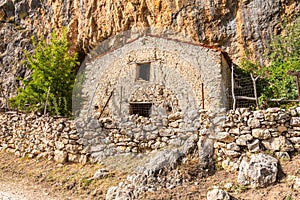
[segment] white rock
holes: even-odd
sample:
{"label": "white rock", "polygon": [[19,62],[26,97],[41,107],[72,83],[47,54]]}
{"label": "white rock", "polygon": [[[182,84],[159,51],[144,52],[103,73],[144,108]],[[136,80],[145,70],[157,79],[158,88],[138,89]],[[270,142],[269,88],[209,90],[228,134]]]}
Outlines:
{"label": "white rock", "polygon": [[249,163],[244,158],[242,161],[239,168],[238,181],[239,184],[246,185],[250,185],[255,188],[258,187],[265,187],[275,182],[278,170],[278,165],[277,167],[278,161],[274,158],[268,155],[262,154],[256,154],[258,155],[253,155]]}
{"label": "white rock", "polygon": [[230,196],[229,195],[226,191],[219,189],[212,189],[214,190],[210,190],[207,194],[207,200],[230,200]]}

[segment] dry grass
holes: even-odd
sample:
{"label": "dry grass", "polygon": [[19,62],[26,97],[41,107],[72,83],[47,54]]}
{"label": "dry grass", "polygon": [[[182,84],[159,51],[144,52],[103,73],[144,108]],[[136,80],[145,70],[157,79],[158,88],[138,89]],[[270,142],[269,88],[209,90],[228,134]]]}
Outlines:
{"label": "dry grass", "polygon": [[111,175],[106,178],[100,179],[91,179],[97,170],[106,166],[98,164],[64,164],[65,165],[54,163],[53,161],[22,158],[18,158],[11,154],[2,151],[0,154],[0,174],[1,180],[8,181],[12,179],[26,184],[30,183],[39,185],[41,187],[45,187],[49,189],[54,193],[61,193],[65,194],[72,199],[104,199],[107,189],[111,186],[116,185],[127,177],[127,172],[116,170],[110,171]]}

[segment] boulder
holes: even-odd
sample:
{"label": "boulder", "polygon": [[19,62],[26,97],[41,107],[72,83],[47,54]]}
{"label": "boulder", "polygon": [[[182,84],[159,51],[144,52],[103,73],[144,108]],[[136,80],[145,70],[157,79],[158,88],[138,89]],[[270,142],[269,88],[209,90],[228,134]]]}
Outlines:
{"label": "boulder", "polygon": [[229,195],[226,191],[219,189],[214,189],[209,191],[208,190],[207,196],[207,200],[229,200],[231,199]]}
{"label": "boulder", "polygon": [[214,141],[212,139],[202,136],[201,138],[200,136],[198,143],[197,141],[199,156],[200,162],[200,166],[206,168],[212,165],[213,161],[212,160],[213,154],[214,148],[213,150],[214,145]]}
{"label": "boulder", "polygon": [[276,179],[278,171],[278,160],[275,158],[268,155],[262,154],[256,154],[258,155],[253,155],[249,163],[244,158],[242,161],[239,168],[238,179],[238,183],[242,185],[250,185],[255,188],[260,187],[266,187],[275,182],[276,182]]}

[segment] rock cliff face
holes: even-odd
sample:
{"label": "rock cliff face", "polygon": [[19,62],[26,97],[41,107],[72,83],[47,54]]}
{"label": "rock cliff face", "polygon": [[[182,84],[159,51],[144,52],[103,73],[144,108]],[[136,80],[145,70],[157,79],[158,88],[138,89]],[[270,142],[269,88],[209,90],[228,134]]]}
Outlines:
{"label": "rock cliff face", "polygon": [[217,46],[227,51],[236,63],[246,50],[256,59],[262,63],[264,62],[263,55],[264,50],[268,45],[271,36],[280,33],[281,29],[279,25],[284,19],[292,17],[299,12],[300,4],[298,0],[223,0],[98,0],[0,0],[0,74],[2,85],[5,89],[5,96],[13,95],[17,84],[15,77],[20,76],[26,76],[26,71],[21,61],[24,57],[23,51],[32,49],[30,37],[37,34],[48,35],[52,28],[58,29],[67,25],[69,38],[73,44],[73,50],[86,53],[100,42],[111,36],[124,31],[147,27],[162,29],[169,29],[185,35],[196,41],[211,45]]}

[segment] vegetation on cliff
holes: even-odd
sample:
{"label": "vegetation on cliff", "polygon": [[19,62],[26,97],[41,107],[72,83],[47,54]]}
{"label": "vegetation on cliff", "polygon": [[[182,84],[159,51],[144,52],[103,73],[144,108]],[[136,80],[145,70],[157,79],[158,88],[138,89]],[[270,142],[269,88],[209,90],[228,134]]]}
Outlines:
{"label": "vegetation on cliff", "polygon": [[68,51],[69,49],[69,45],[65,30],[60,38],[56,32],[52,32],[50,41],[48,42],[42,37],[38,38],[38,43],[33,36],[32,40],[34,45],[34,53],[31,55],[26,51],[27,65],[32,71],[31,79],[22,79],[24,87],[18,89],[18,95],[11,99],[11,106],[24,110],[47,112],[53,115],[60,115],[67,116],[71,115],[72,105],[72,91],[76,74],[75,68],[78,64],[77,59],[77,54],[70,55]]}
{"label": "vegetation on cliff", "polygon": [[240,67],[249,73],[262,77],[263,81],[267,86],[262,88],[261,93],[260,100],[275,99],[279,99],[296,100],[298,97],[298,93],[295,76],[291,76],[289,72],[299,72],[300,70],[300,17],[291,25],[287,26],[283,26],[283,30],[284,30],[282,35],[274,36],[270,45],[270,48],[266,50],[266,54],[267,54],[270,61],[270,65],[266,67],[260,66],[258,62],[254,62],[249,59],[245,58],[241,60]]}

